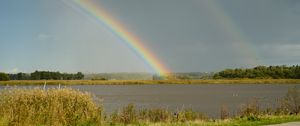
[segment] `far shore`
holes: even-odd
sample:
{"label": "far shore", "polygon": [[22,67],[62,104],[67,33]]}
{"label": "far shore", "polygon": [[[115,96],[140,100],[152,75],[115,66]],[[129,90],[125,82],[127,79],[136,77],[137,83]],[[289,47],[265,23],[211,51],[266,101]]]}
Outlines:
{"label": "far shore", "polygon": [[202,80],[18,80],[4,81],[0,81],[0,85],[44,85],[45,83],[48,85],[60,85],[58,84],[65,85],[133,85],[154,84],[300,84],[300,79],[204,79]]}

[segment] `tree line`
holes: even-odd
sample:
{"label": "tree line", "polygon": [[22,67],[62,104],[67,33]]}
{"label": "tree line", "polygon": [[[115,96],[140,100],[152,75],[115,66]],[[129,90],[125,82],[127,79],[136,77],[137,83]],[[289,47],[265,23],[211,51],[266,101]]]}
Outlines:
{"label": "tree line", "polygon": [[7,80],[80,80],[84,78],[84,74],[80,72],[74,73],[76,74],[68,73],[53,72],[49,71],[34,71],[36,72],[28,73],[22,73],[22,72],[14,74],[9,74],[7,75],[9,79]]}
{"label": "tree line", "polygon": [[249,68],[243,69],[244,68],[230,69],[226,69],[215,74],[214,74],[213,78],[216,79],[222,79],[222,78],[226,79],[243,78],[248,78],[267,79],[300,79],[300,66],[296,65],[290,66],[281,65],[283,66],[258,66],[253,68]]}
{"label": "tree line", "polygon": [[[300,66],[296,65],[290,66],[281,65],[283,66],[259,66],[252,68],[246,68],[226,69],[221,71],[214,74],[212,73],[207,74],[195,73],[182,73],[172,74],[172,78],[171,79],[202,79],[209,78],[212,76],[213,79],[237,79],[241,78],[260,79],[300,79]],[[84,78],[84,77],[83,73],[79,72],[75,73],[76,74],[70,73],[65,73],[46,71],[34,71],[36,72],[28,73],[22,73],[22,72],[14,74],[10,74],[2,73],[0,71],[0,81],[3,80],[80,80]],[[117,74],[113,76],[109,74],[100,74],[96,76],[95,75],[91,75],[87,78],[92,79],[96,77],[98,78],[111,79],[124,79],[124,75],[122,74]],[[139,75],[139,74],[134,75],[127,73],[129,74],[124,74],[127,76],[126,77],[130,75],[132,77],[138,78],[158,80],[162,79],[159,75],[143,74]],[[201,76],[199,75],[206,77],[204,78],[195,78],[199,76]]]}

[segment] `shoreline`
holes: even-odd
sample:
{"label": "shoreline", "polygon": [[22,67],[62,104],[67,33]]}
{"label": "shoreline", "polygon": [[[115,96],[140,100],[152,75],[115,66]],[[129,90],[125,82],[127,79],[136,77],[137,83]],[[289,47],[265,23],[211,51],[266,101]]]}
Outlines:
{"label": "shoreline", "polygon": [[96,102],[92,94],[86,93],[75,89],[69,88],[55,89],[47,90],[35,88],[36,89],[18,88],[9,88],[11,89],[2,90],[0,94],[2,101],[0,112],[2,113],[0,117],[0,123],[3,125],[78,125],[119,125],[124,126],[128,125],[137,126],[159,125],[172,126],[174,125],[179,126],[189,125],[206,126],[230,126],[234,125],[249,126],[253,126],[277,124],[300,121],[300,117],[294,107],[290,108],[289,103],[294,101],[295,97],[289,97],[296,94],[298,90],[294,88],[288,92],[284,99],[288,99],[275,109],[260,109],[258,102],[247,102],[245,107],[237,108],[238,113],[231,115],[229,110],[225,107],[220,107],[220,118],[218,119],[211,118],[203,113],[194,111],[188,108],[175,111],[171,111],[164,108],[157,108],[139,109],[133,104],[129,104],[123,107],[110,114],[105,113],[105,108],[101,104]]}
{"label": "shoreline", "polygon": [[300,79],[205,79],[201,80],[16,80],[4,81],[0,81],[0,85],[44,85],[46,81],[47,86],[48,85],[60,85],[58,84],[65,85],[139,85],[160,84],[300,84]]}

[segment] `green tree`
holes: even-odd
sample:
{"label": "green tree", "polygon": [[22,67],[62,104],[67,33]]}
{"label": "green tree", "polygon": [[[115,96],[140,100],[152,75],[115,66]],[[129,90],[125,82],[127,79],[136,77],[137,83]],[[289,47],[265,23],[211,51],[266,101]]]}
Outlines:
{"label": "green tree", "polygon": [[263,66],[258,66],[253,68],[243,69],[226,69],[215,74],[214,77],[215,79],[228,78],[256,78],[265,79],[269,78],[278,79],[300,79],[300,68],[297,64],[297,66],[287,66],[283,65],[281,66],[271,66],[267,67]]}
{"label": "green tree", "polygon": [[77,72],[76,76],[75,74],[75,79],[80,80],[84,78],[84,74],[81,72]]}
{"label": "green tree", "polygon": [[31,73],[31,79],[34,80],[40,80],[41,78],[40,72],[38,71],[34,71],[36,72]]}
{"label": "green tree", "polygon": [[[30,75],[25,73],[20,73],[22,72],[16,74],[16,80],[29,80],[30,79]],[[10,79],[12,79],[11,77]]]}
{"label": "green tree", "polygon": [[4,73],[0,73],[0,81],[9,81],[10,79],[8,75]]}

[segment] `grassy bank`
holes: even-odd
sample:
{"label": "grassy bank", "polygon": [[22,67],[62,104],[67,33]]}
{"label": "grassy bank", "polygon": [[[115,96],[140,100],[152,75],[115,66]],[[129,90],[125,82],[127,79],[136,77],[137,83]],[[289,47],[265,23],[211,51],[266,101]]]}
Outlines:
{"label": "grassy bank", "polygon": [[55,85],[59,84],[66,85],[120,85],[141,84],[300,84],[300,79],[233,79],[229,80],[225,79],[210,79],[206,80],[20,80],[4,81],[0,81],[0,85],[44,85],[45,81],[48,85]]}
{"label": "grassy bank", "polygon": [[278,108],[261,110],[257,103],[255,100],[240,108],[235,116],[231,117],[226,107],[221,107],[221,118],[216,120],[208,118],[208,117],[198,112],[195,112],[191,109],[184,109],[175,111],[170,111],[166,109],[162,108],[138,109],[132,103],[120,109],[109,115],[106,115],[101,104],[95,102],[95,98],[91,94],[68,88],[56,89],[48,89],[46,90],[37,88],[33,89],[9,88],[0,91],[0,125],[6,126],[13,125],[38,125],[49,126],[53,125],[58,126],[70,125],[79,126],[117,125],[133,125],[146,126],[151,125],[182,126],[186,125],[205,126],[230,126],[235,125],[250,126],[283,123],[293,121],[300,121],[299,108],[300,99],[298,90],[296,88],[290,89]]}
{"label": "grassy bank", "polygon": [[273,116],[265,115],[259,117],[259,120],[250,120],[247,118],[237,118],[222,120],[209,120],[207,121],[199,120],[187,122],[171,123],[145,123],[145,125],[155,125],[172,126],[187,126],[185,125],[194,126],[257,126],[274,124],[278,124],[287,122],[300,121],[300,116],[291,115],[287,116]]}

